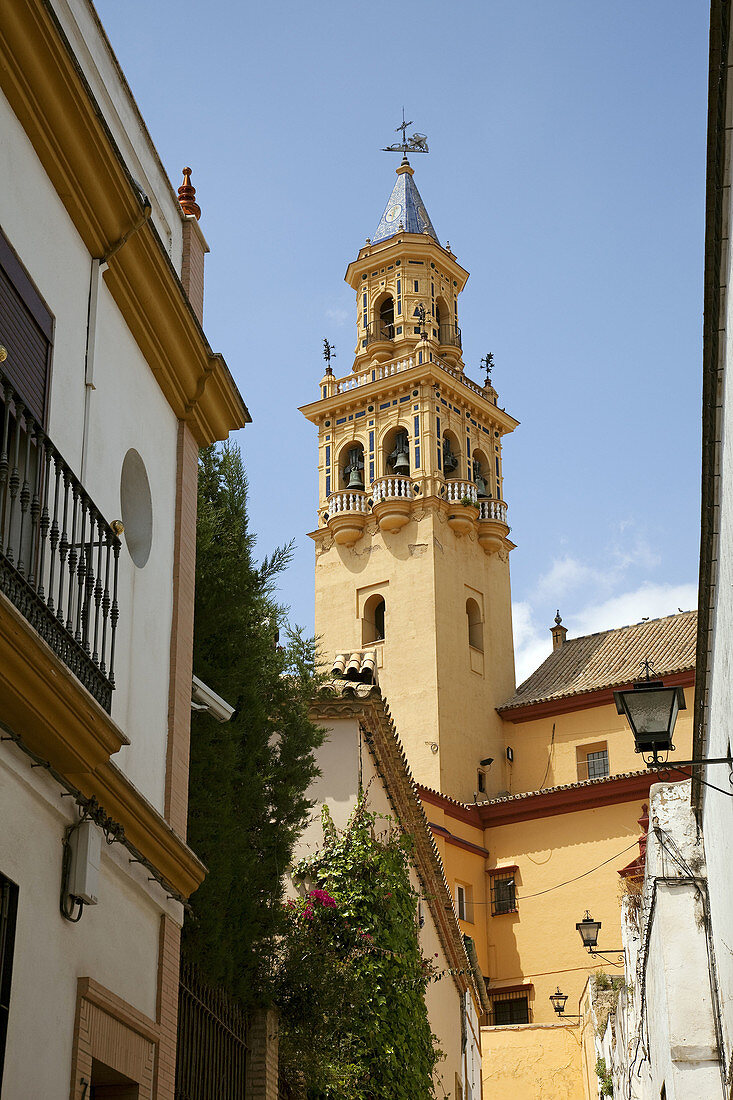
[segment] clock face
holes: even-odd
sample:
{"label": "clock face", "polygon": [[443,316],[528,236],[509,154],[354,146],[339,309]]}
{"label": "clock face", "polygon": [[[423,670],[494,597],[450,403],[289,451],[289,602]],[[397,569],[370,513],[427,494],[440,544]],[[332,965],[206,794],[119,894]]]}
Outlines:
{"label": "clock face", "polygon": [[402,211],[402,206],[399,204],[395,204],[386,211],[385,218],[386,221],[391,222],[397,219],[401,215]]}

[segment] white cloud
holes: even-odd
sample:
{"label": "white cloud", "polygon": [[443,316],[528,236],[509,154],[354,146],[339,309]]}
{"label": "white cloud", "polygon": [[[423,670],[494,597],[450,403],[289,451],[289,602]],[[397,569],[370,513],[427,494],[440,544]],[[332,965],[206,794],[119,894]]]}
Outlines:
{"label": "white cloud", "polygon": [[351,313],[346,309],[335,307],[330,307],[325,310],[325,318],[337,326],[343,326],[351,318]]}
{"label": "white cloud", "polygon": [[[697,604],[697,584],[691,583],[677,585],[647,582],[634,588],[599,600],[597,591],[592,594],[589,600],[577,610],[564,616],[563,623],[568,628],[570,637],[588,634],[632,624],[647,618],[656,618],[695,608]],[[518,685],[528,677],[551,652],[551,622],[540,622],[532,601],[518,601],[513,606],[516,677]],[[595,574],[595,570],[585,569],[581,566],[577,574],[560,570],[558,575]]]}

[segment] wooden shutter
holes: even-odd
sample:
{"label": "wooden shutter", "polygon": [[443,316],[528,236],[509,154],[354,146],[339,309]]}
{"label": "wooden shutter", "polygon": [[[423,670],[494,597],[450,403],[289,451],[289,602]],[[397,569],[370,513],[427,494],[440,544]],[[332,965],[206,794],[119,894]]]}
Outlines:
{"label": "wooden shutter", "polygon": [[0,230],[0,344],[7,349],[8,355],[0,367],[25,401],[32,414],[45,426],[53,327],[52,317],[25,270]]}

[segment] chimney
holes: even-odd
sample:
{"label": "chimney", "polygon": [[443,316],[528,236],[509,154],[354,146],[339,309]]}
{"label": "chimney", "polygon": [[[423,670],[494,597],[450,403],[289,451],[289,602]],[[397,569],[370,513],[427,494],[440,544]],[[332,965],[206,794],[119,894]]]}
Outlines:
{"label": "chimney", "polygon": [[553,652],[561,647],[565,643],[567,630],[562,624],[562,620],[558,609],[556,613],[555,622],[555,626],[551,628],[553,644]]}
{"label": "chimney", "polygon": [[184,219],[183,224],[183,240],[181,280],[194,311],[200,323],[203,323],[204,281],[204,258],[209,249],[199,225],[201,210],[195,199],[196,192],[191,183],[191,168],[186,166],[183,170],[183,183],[178,189],[178,197]]}

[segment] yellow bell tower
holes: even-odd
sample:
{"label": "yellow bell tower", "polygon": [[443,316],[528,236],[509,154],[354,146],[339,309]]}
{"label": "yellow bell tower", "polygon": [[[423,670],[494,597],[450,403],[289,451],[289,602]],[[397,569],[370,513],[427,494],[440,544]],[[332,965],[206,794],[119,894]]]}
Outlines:
{"label": "yellow bell tower", "polygon": [[[497,394],[489,380],[482,387],[464,374],[457,302],[469,276],[447,245],[441,246],[413,179],[413,170],[405,155],[379,226],[346,271],[346,280],[356,293],[357,343],[352,373],[336,379],[329,364],[320,383],[320,398],[300,410],[319,430],[319,504],[317,529],[311,533],[316,549],[316,630],[325,660],[333,661],[336,674],[378,683],[388,703],[416,780],[453,797],[470,801],[483,784],[488,795],[506,788],[504,736],[496,709],[514,690],[507,509],[502,490],[502,437],[519,423],[497,405]],[[493,757],[493,767],[483,772],[479,762]]]}

